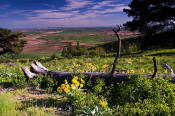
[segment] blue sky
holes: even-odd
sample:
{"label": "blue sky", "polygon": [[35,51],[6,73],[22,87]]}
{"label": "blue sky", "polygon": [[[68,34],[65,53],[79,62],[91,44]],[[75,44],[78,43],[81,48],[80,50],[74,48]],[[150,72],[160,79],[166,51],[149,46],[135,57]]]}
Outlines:
{"label": "blue sky", "polygon": [[122,24],[131,19],[127,17],[127,14],[123,13],[123,8],[128,8],[128,4],[132,1],[130,0],[0,0],[0,27],[13,29],[14,28],[35,28],[56,27],[86,27],[107,26],[113,26],[116,24]]}

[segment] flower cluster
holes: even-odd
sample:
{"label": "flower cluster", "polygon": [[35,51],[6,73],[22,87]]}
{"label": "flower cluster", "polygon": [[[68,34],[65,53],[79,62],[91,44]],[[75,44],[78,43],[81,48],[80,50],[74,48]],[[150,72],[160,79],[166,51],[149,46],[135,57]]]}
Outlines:
{"label": "flower cluster", "polygon": [[109,66],[105,64],[105,65],[102,66],[103,69],[105,69],[109,67]]}
{"label": "flower cluster", "polygon": [[101,102],[100,100],[100,105],[104,107],[108,105],[107,101],[106,100],[102,100]]}
{"label": "flower cluster", "polygon": [[79,79],[78,76],[74,76],[72,80],[72,83],[68,83],[68,82],[66,79],[65,81],[61,86],[57,88],[58,93],[61,94],[64,92],[64,93],[68,93],[76,89],[81,89],[84,85],[85,81],[83,79]]}

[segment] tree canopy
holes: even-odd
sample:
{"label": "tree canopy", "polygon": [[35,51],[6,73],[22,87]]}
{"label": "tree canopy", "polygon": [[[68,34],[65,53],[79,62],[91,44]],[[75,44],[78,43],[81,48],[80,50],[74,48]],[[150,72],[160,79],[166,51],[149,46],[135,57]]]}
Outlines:
{"label": "tree canopy", "polygon": [[24,36],[24,34],[19,32],[12,32],[11,30],[7,29],[0,28],[0,48],[3,50],[0,50],[0,54],[7,53],[19,53],[23,50],[22,49],[26,43],[26,41],[18,38]]}
{"label": "tree canopy", "polygon": [[125,26],[131,30],[137,30],[145,34],[148,34],[160,32],[164,31],[168,29],[175,29],[175,0],[132,0],[132,1],[129,5],[129,9],[124,9],[124,13],[125,11],[127,13],[129,17],[133,17],[133,20],[126,23],[123,25]]}

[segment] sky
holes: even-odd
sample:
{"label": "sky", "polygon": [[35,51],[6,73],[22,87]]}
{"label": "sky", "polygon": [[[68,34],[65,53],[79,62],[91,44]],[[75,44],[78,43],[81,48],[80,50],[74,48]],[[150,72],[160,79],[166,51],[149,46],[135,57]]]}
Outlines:
{"label": "sky", "polygon": [[126,22],[127,21],[131,20],[123,10],[124,8],[128,8],[128,4],[132,1],[130,0],[0,0],[0,27],[13,29],[18,28],[37,28],[58,27],[106,27],[113,26],[117,24],[122,24]]}

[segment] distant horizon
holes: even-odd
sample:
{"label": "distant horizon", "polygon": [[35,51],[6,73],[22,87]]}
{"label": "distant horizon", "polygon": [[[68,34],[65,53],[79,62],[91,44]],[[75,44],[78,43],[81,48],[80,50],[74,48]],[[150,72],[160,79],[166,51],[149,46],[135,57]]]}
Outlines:
{"label": "distant horizon", "polygon": [[54,0],[50,1],[42,0],[0,0],[0,27],[4,28],[13,29],[24,29],[37,28],[58,27],[109,27],[114,26],[117,24],[122,24],[130,20],[131,20],[123,10],[124,8],[128,8],[128,4],[132,1],[130,0]]}
{"label": "distant horizon", "polygon": [[[80,29],[93,28],[91,29],[100,28],[111,28],[115,27],[115,25],[113,26],[101,26],[87,27],[40,27],[26,28],[14,28],[12,29],[11,27],[12,30],[24,30],[27,29],[25,30],[39,29]],[[4,28],[5,27],[0,27],[0,28]],[[6,28],[6,29],[10,29],[10,28]]]}

